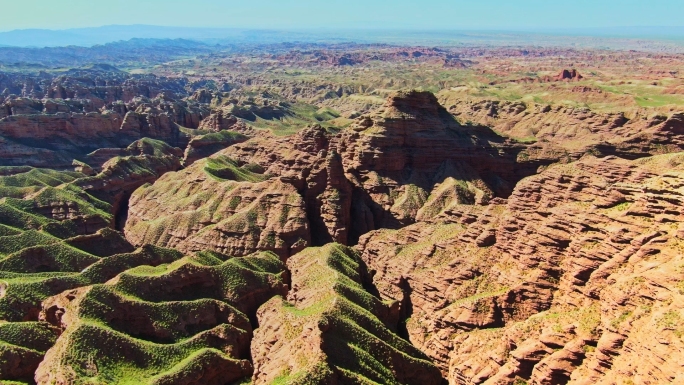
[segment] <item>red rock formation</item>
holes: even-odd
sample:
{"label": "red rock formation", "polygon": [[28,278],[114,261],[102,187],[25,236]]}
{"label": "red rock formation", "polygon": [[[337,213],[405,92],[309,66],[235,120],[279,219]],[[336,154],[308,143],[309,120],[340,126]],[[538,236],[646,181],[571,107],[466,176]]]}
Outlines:
{"label": "red rock formation", "polygon": [[366,268],[352,250],[338,244],[330,244],[319,248],[310,248],[290,258],[287,263],[292,275],[292,287],[286,299],[274,297],[258,310],[259,327],[256,331],[252,345],[252,354],[255,369],[252,378],[255,384],[270,384],[278,377],[292,383],[304,379],[320,384],[381,382],[434,385],[442,383],[439,372],[419,351],[391,331],[396,325],[396,303],[381,303],[377,297],[362,291],[369,277]]}
{"label": "red rock formation", "polygon": [[[61,335],[38,368],[35,377],[37,383],[69,384],[74,376],[88,376],[96,371],[108,374],[107,382],[128,379],[159,384],[224,384],[251,375],[252,367],[249,361],[249,345],[252,329],[247,314],[254,314],[258,306],[275,295],[283,295],[286,288],[282,280],[287,277],[283,265],[274,254],[265,253],[209,266],[184,258],[161,274],[140,275],[124,273],[103,285],[90,286],[68,291],[45,300],[41,317],[61,330]],[[149,354],[150,347],[166,352],[165,356],[156,359]],[[133,287],[137,297],[127,295]],[[135,367],[135,371],[116,369]],[[89,354],[81,354],[85,349]]]}
{"label": "red rock formation", "polygon": [[574,69],[570,70],[564,69],[554,78],[558,81],[578,81],[584,78],[583,77],[576,69]]}
{"label": "red rock formation", "polygon": [[624,113],[599,113],[586,108],[579,108],[556,105],[527,104],[522,102],[508,102],[485,100],[455,103],[448,110],[461,121],[469,121],[488,126],[503,134],[529,142],[533,139],[538,142],[529,146],[525,153],[531,158],[539,156],[548,157],[555,152],[557,160],[577,160],[587,153],[607,155],[615,155],[627,158],[634,158],[684,150],[684,116],[680,113],[672,113],[669,117],[659,114],[650,116],[639,114],[629,119]]}
{"label": "red rock formation", "polygon": [[270,250],[284,258],[308,246],[310,242],[309,226],[303,201],[293,186],[278,179],[267,179],[262,170],[252,166],[238,167],[235,161],[221,154],[195,163],[186,169],[175,173],[167,173],[151,186],[143,186],[132,195],[125,230],[126,236],[135,246],[147,243],[172,247],[185,251],[215,250],[233,256],[243,256],[259,250]]}
{"label": "red rock formation", "polygon": [[203,135],[193,137],[189,142],[185,150],[183,158],[183,164],[187,167],[196,161],[210,156],[232,145],[246,141],[249,137],[258,134],[255,130],[246,126],[244,123],[236,125],[243,129],[236,127],[232,130],[225,130]]}
{"label": "red rock formation", "polygon": [[9,113],[0,117],[0,165],[13,165],[26,164],[38,167],[67,168],[74,158],[81,158],[89,152],[102,148],[125,147],[134,141],[145,137],[162,140],[173,146],[185,147],[189,140],[189,136],[180,130],[179,126],[197,128],[203,118],[209,114],[207,108],[183,101],[176,100],[162,92],[156,99],[150,99],[135,97],[128,104],[115,103],[100,110],[92,106],[86,108],[83,101],[61,101],[25,99],[11,99],[4,104]]}
{"label": "red rock formation", "polygon": [[386,107],[375,115],[360,117],[355,125],[332,138],[319,126],[307,128],[289,138],[279,138],[263,132],[246,142],[235,144],[219,152],[216,156],[226,156],[242,165],[258,164],[266,175],[277,176],[284,182],[292,185],[304,199],[313,245],[321,245],[333,241],[345,244],[355,242],[361,234],[373,229],[384,227],[397,227],[414,222],[417,218],[426,219],[438,215],[453,203],[485,203],[496,195],[507,196],[516,182],[523,177],[534,173],[539,165],[548,164],[558,157],[552,152],[548,157],[543,149],[536,152],[534,157],[522,157],[529,145],[504,139],[485,127],[461,126],[441,107],[431,93],[410,92],[396,94],[389,98]]}
{"label": "red rock formation", "polygon": [[351,224],[350,209],[352,196],[351,185],[344,175],[343,165],[339,155],[333,151],[329,152],[329,138],[324,129],[319,126],[305,128],[290,138],[279,138],[269,135],[260,135],[246,142],[229,147],[220,153],[244,163],[255,163],[264,168],[266,174],[279,176],[281,180],[294,186],[304,199],[308,219],[311,224],[313,245],[321,245],[331,242],[347,243]]}
{"label": "red rock formation", "polygon": [[233,128],[239,122],[236,116],[234,116],[230,110],[222,109],[214,112],[207,117],[201,121],[198,128],[202,130],[211,131],[217,132],[223,130],[229,130]]}
{"label": "red rock formation", "polygon": [[681,183],[676,182],[682,166],[682,154],[672,154],[636,161],[588,157],[576,163],[554,166],[519,183],[506,205],[463,206],[433,224],[418,223],[397,231],[384,230],[370,233],[359,242],[362,257],[376,273],[374,280],[382,297],[401,301],[410,340],[435,360],[452,384],[481,383],[514,383],[517,377],[538,384],[611,382],[618,378],[648,378],[657,382],[675,381],[680,376],[678,367],[660,359],[684,348],[675,322],[682,309],[679,292],[672,289],[682,274],[677,269],[680,213]]}
{"label": "red rock formation", "polygon": [[539,165],[550,162],[541,155],[534,159],[517,156],[525,150],[525,145],[506,140],[485,127],[462,126],[440,105],[431,93],[411,91],[398,93],[389,97],[385,106],[376,115],[360,117],[350,129],[344,131],[334,142],[334,146],[341,155],[347,176],[357,188],[352,211],[353,221],[359,228],[355,237],[369,230],[384,227],[396,227],[413,222],[436,185],[450,178],[460,181],[484,202],[495,195],[507,196],[517,181],[523,177],[534,173]]}

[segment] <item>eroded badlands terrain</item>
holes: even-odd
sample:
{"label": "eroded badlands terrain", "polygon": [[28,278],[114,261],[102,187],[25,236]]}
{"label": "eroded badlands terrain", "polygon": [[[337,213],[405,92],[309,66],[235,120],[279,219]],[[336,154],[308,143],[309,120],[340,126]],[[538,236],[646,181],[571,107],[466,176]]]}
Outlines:
{"label": "eroded badlands terrain", "polygon": [[246,53],[215,53],[126,72],[109,65],[0,73],[0,380],[9,384],[527,384],[659,384],[684,382],[684,114],[680,55],[615,51],[473,48],[449,51],[431,47],[352,46],[272,48]]}

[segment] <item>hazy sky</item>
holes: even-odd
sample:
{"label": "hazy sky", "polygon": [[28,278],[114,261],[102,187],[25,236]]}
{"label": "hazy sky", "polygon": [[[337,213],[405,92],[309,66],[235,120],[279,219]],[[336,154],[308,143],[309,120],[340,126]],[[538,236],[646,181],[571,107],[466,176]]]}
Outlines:
{"label": "hazy sky", "polygon": [[546,0],[310,0],[58,0],[0,0],[0,30],[35,28],[57,29],[115,24],[144,24],[174,26],[280,28],[303,28],[318,27],[449,29],[521,29],[632,26],[684,26],[684,0],[572,0],[568,1]]}

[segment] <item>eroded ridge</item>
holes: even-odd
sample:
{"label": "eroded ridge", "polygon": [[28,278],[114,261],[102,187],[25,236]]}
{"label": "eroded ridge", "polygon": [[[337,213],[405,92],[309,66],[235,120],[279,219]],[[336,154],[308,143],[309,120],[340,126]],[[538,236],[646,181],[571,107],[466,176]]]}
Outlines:
{"label": "eroded ridge", "polygon": [[60,294],[45,301],[41,316],[63,332],[36,372],[36,382],[66,384],[74,382],[119,383],[131,382],[155,384],[223,384],[252,375],[249,350],[252,327],[250,321],[259,305],[274,295],[283,295],[286,291],[287,272],[283,263],[274,254],[266,252],[242,258],[231,258],[215,253],[203,253],[157,267],[145,266],[128,270],[107,283]]}
{"label": "eroded ridge", "polygon": [[[80,187],[86,177],[83,173],[26,168],[4,168],[5,175],[0,177],[0,186],[4,196],[0,201],[0,317],[3,321],[0,334],[3,364],[0,368],[0,378],[7,380],[33,381],[35,370],[61,331],[39,317],[42,302],[51,296],[96,283],[104,283],[129,268],[141,265],[153,266],[171,262],[183,256],[177,251],[150,246],[145,246],[136,250],[120,233],[110,228],[114,218],[111,204],[97,198]],[[90,179],[94,181],[106,180],[108,174],[102,173]]]}
{"label": "eroded ridge", "polygon": [[441,384],[441,376],[436,367],[418,350],[395,333],[399,321],[396,301],[383,302],[367,290],[372,289],[367,269],[354,250],[339,244],[329,244],[319,248],[309,248],[289,259],[287,265],[292,274],[292,288],[286,298],[274,297],[258,310],[259,325],[252,343],[252,353],[255,369],[252,379],[255,384],[266,384],[279,381],[292,384],[317,383],[338,383]]}
{"label": "eroded ridge", "polygon": [[467,206],[452,209],[451,213],[435,223],[418,223],[399,230],[382,230],[369,233],[360,242],[361,257],[375,273],[374,280],[382,298],[401,301],[409,339],[434,360],[451,383],[513,383],[518,379],[539,383],[612,383],[618,378],[676,382],[681,376],[680,366],[665,358],[683,348],[679,319],[681,311],[681,242],[682,154],[672,154],[632,161],[612,157],[602,158],[587,157],[576,163],[555,166],[520,182],[508,200],[478,210]]}
{"label": "eroded ridge", "polygon": [[127,238],[135,245],[150,243],[190,252],[209,249],[235,256],[244,256],[259,250],[269,250],[285,258],[310,244],[309,224],[302,199],[294,187],[275,178],[270,178],[258,164],[240,164],[227,156],[217,155],[197,162],[182,171],[166,174],[153,185],[143,186],[132,195],[125,231]]}

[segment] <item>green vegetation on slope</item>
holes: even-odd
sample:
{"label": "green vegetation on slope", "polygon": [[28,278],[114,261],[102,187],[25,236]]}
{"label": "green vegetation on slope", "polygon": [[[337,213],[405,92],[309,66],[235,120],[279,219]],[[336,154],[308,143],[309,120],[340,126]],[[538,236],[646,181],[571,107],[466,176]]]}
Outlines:
{"label": "green vegetation on slope", "polygon": [[73,372],[75,384],[143,383],[154,384],[169,384],[187,381],[192,378],[208,384],[223,383],[248,376],[252,370],[248,361],[251,330],[248,314],[255,312],[257,307],[273,295],[284,293],[285,265],[273,253],[261,253],[242,258],[230,258],[219,264],[204,264],[201,257],[185,258],[155,267],[143,266],[125,271],[116,281],[94,286],[73,302],[67,310],[74,319],[56,345],[54,354],[45,361],[46,378]]}
{"label": "green vegetation on slope", "polygon": [[264,174],[263,168],[256,164],[246,164],[239,167],[237,162],[231,158],[221,155],[206,159],[204,170],[213,177],[220,180],[231,180],[241,182],[251,182],[255,183],[263,181],[269,178],[269,176]]}
{"label": "green vegetation on slope", "polygon": [[266,119],[259,117],[253,122],[250,122],[251,125],[258,128],[271,130],[275,134],[281,136],[291,135],[297,132],[302,128],[312,124],[319,124],[323,127],[331,131],[336,131],[344,127],[337,119],[341,116],[337,111],[326,107],[320,108],[310,104],[302,103],[289,104],[287,111],[289,112],[284,116],[277,119]]}
{"label": "green vegetation on slope", "polygon": [[[122,234],[107,227],[112,221],[111,205],[92,196],[77,184],[87,178],[80,173],[28,168],[3,168],[0,179],[0,241],[0,354],[0,381],[16,381],[32,383],[36,369],[47,351],[56,341],[55,325],[37,322],[42,302],[51,297],[72,289],[108,281],[124,271],[136,266],[167,264],[183,257],[176,251],[149,246],[136,250],[123,238]],[[150,147],[143,151],[156,152],[158,143],[138,143]],[[111,175],[101,175],[90,179],[105,178]],[[48,318],[56,316],[48,311]]]}
{"label": "green vegetation on slope", "polygon": [[[293,272],[292,283],[295,293],[296,302],[291,304],[281,298],[274,298],[260,309],[260,324],[268,328],[263,331],[257,329],[255,338],[278,338],[282,351],[270,351],[269,356],[287,355],[289,363],[298,362],[295,366],[280,374],[274,381],[285,384],[309,384],[313,377],[328,381],[335,376],[341,383],[428,384],[440,384],[441,376],[436,367],[419,351],[392,331],[398,320],[391,316],[390,308],[397,304],[384,303],[367,291],[363,286],[369,284],[370,277],[365,267],[353,249],[337,244],[329,244],[319,248],[309,248],[291,258],[287,264]],[[307,347],[301,346],[300,341],[311,338],[310,333],[321,333],[321,352],[313,352]],[[272,376],[274,371],[281,368],[267,366],[260,371],[266,376]],[[318,330],[312,331],[304,325],[318,324]],[[280,334],[273,336],[259,333],[271,333],[276,329]],[[265,365],[285,364],[274,359],[275,364],[266,361]],[[327,357],[323,362],[320,357]]]}

